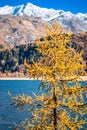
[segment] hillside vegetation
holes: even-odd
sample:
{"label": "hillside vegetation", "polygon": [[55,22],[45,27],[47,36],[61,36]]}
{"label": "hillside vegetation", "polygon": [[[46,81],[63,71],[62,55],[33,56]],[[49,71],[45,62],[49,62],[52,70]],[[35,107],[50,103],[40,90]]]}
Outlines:
{"label": "hillside vegetation", "polygon": [[[36,43],[30,44],[30,43],[26,45],[25,45],[14,46],[14,48],[10,49],[3,50],[3,46],[1,43],[0,48],[0,77],[5,77],[9,75],[9,78],[12,74],[14,78],[15,74],[16,76],[18,75],[18,77],[26,77],[27,73],[27,68],[26,70],[24,64],[23,66],[24,62],[24,59],[27,59],[27,61],[30,65],[32,63],[32,59],[33,59],[37,60],[40,55],[40,54],[41,53],[37,52],[36,47],[37,47]],[[78,35],[73,34],[72,37],[72,43],[71,41],[72,46],[74,49],[78,50],[78,52],[82,51],[83,49],[83,58],[85,61],[87,65],[87,33],[82,33],[80,34],[76,34]],[[20,74],[19,76],[18,74],[19,72]],[[43,40],[42,38],[41,40]],[[87,72],[87,69],[86,70]]]}
{"label": "hillside vegetation", "polygon": [[23,74],[21,73],[25,74],[27,73],[24,64],[23,66],[24,62],[25,57],[26,58],[28,63],[30,64],[32,63],[32,59],[38,60],[36,59],[39,57],[40,53],[39,53],[35,50],[36,46],[35,45],[33,46],[29,44],[30,45],[26,45],[16,46],[12,49],[11,50],[7,49],[8,50],[2,51],[0,53],[0,69],[1,75],[0,75],[2,78],[3,74],[8,73],[22,72],[20,73]]}

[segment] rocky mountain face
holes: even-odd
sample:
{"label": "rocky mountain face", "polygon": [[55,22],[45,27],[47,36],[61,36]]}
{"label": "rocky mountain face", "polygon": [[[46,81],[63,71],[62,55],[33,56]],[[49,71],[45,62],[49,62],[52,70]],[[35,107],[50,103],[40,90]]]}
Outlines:
{"label": "rocky mountain face", "polygon": [[43,36],[44,33],[45,35],[44,28],[44,24],[40,18],[34,18],[36,17],[32,18],[34,17],[30,18],[32,17],[28,18],[25,18],[17,16],[1,15],[0,18],[0,47],[3,48],[10,48],[17,45],[26,44],[30,43]]}
{"label": "rocky mountain face", "polygon": [[42,18],[43,21],[51,23],[55,21],[60,21],[61,26],[65,28],[65,29],[69,29],[71,31],[75,33],[83,32],[87,32],[87,13],[85,14],[80,13],[74,14],[68,11],[69,12],[66,12],[62,10],[58,10],[43,8],[41,8],[32,4],[33,3],[29,3],[25,4],[16,6],[12,7],[14,6],[5,6],[0,8],[0,15],[8,15],[6,14],[17,16],[28,17],[26,18],[33,17]]}
{"label": "rocky mountain face", "polygon": [[71,12],[66,12],[62,10],[58,10],[43,8],[41,8],[30,3],[28,3],[24,5],[12,6],[5,6],[0,8],[0,47],[1,49],[4,48],[12,47],[16,45],[25,44],[27,44],[41,37],[46,34],[45,33],[44,26],[46,22],[50,23],[50,24],[56,21],[58,21],[60,22],[60,26],[73,32],[73,33],[86,32],[87,32],[87,13],[85,14],[80,13],[76,14],[72,14]]}

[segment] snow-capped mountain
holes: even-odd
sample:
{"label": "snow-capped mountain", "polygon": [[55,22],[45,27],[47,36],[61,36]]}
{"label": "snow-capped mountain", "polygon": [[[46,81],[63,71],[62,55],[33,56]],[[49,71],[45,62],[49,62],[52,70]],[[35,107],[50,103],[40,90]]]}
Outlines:
{"label": "snow-capped mountain", "polygon": [[54,18],[60,17],[61,15],[65,13],[64,11],[60,10],[49,9],[45,8],[41,8],[30,3],[25,4],[27,5],[22,4],[24,5],[13,6],[15,7],[9,6],[8,5],[0,8],[0,15],[4,15],[8,14],[20,16],[27,16],[40,17],[44,20],[48,21]]}
{"label": "snow-capped mountain", "polygon": [[18,16],[29,17],[33,16],[31,17],[38,17],[42,18],[43,21],[46,21],[51,23],[58,20],[60,21],[61,26],[67,29],[69,29],[74,32],[79,32],[84,31],[82,32],[87,32],[87,13],[85,14],[80,13],[74,14],[68,11],[69,12],[66,12],[62,10],[58,10],[43,8],[38,7],[38,6],[32,4],[32,3],[29,3],[25,4],[24,6],[24,4],[12,7],[13,6],[7,6],[9,5],[0,8],[0,15],[6,15],[8,14]]}

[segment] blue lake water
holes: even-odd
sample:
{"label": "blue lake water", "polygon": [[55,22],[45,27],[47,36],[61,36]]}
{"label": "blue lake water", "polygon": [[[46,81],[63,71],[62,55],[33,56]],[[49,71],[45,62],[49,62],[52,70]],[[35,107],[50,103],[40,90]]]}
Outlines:
{"label": "blue lake water", "polygon": [[[24,94],[22,93],[32,95],[32,92],[35,92],[36,94],[40,93],[38,87],[41,81],[31,80],[0,80],[0,130],[13,130],[14,126],[17,126],[15,125],[20,123],[20,122],[28,117],[29,117],[29,113],[28,113],[25,108],[24,110],[20,112],[16,111],[18,110],[10,106],[11,102],[11,98],[8,95],[8,91],[10,91],[11,92],[13,96],[15,96],[19,94]],[[83,87],[85,83],[86,86],[87,84],[87,82],[82,82],[83,83],[81,83]]]}
{"label": "blue lake water", "polygon": [[25,109],[22,111],[20,112],[16,111],[18,110],[10,106],[11,102],[11,100],[9,96],[8,95],[8,91],[10,91],[11,92],[13,96],[15,96],[19,94],[24,94],[22,93],[32,95],[32,92],[36,92],[38,95],[38,87],[40,83],[40,81],[26,80],[0,80],[0,130],[13,130],[13,126],[14,128],[15,124],[19,124],[20,122],[21,121],[29,116],[28,114],[29,114]]}

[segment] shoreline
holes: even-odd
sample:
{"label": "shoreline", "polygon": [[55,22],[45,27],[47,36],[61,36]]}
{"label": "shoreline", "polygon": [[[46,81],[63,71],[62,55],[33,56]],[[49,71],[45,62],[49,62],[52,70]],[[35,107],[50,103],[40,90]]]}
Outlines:
{"label": "shoreline", "polygon": [[87,76],[80,76],[80,79],[78,80],[82,79],[82,81],[87,81]]}
{"label": "shoreline", "polygon": [[[19,78],[21,77],[17,78],[13,78],[15,77],[9,78],[5,77],[7,78],[2,77],[1,79],[0,77],[0,80],[42,80],[40,79],[28,78]],[[86,81],[87,81],[87,76],[79,76],[81,77],[77,80],[81,81],[79,80]]]}
{"label": "shoreline", "polygon": [[13,78],[8,77],[10,78],[5,77],[7,78],[2,77],[2,79],[0,76],[0,80],[43,80],[39,78],[40,79],[28,78],[24,78],[18,77],[20,78],[16,77],[18,78],[12,77]]}

